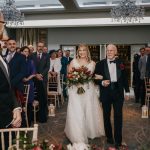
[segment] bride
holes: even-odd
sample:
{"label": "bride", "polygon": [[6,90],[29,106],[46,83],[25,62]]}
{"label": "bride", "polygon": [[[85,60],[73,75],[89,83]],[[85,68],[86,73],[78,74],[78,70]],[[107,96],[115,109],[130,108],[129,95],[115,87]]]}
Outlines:
{"label": "bride", "polygon": [[[96,90],[97,88],[91,80],[88,84],[84,84],[83,87],[86,93],[82,94],[77,94],[77,87],[75,86],[70,87],[68,90],[69,102],[68,100],[67,116],[66,120],[65,131],[66,135],[71,142],[74,143],[88,143],[88,138],[92,139],[96,137],[100,137],[105,135],[104,128],[103,115],[101,106],[98,99],[98,95]],[[77,51],[77,55],[76,59],[73,59],[69,66],[68,70],[69,72],[74,68],[78,68],[82,66],[86,66],[90,72],[91,71],[93,74],[95,67],[95,63],[91,59],[89,50],[87,45],[83,44],[80,44]]]}

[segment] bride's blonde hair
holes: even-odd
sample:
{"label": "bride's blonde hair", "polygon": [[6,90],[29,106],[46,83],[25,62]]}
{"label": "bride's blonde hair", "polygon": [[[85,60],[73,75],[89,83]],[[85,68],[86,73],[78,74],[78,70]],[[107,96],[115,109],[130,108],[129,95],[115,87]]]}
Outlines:
{"label": "bride's blonde hair", "polygon": [[86,49],[87,53],[87,58],[86,58],[88,62],[91,62],[91,55],[87,44],[79,44],[77,51],[76,58],[79,59],[80,59],[79,52],[80,48],[83,47]]}

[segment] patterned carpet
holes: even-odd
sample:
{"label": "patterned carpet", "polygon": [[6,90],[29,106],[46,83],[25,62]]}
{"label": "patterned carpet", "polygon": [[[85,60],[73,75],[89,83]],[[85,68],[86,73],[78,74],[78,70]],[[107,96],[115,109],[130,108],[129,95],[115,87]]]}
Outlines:
{"label": "patterned carpet", "polygon": [[[124,107],[124,115],[123,134],[123,143],[127,144],[129,149],[130,150],[150,150],[150,118],[146,119],[142,119],[141,116],[141,111],[140,104],[136,104],[133,100],[129,100],[131,101],[125,102]],[[56,143],[61,143],[64,145],[65,145],[69,144],[69,140],[65,137],[64,130],[66,114],[67,103],[65,103],[61,108],[57,109],[55,117],[49,117],[48,122],[44,124],[40,124],[39,127],[39,140],[47,139],[51,143],[58,144]],[[103,149],[107,149],[108,146],[105,141],[105,140],[104,136],[103,138],[99,138],[92,140],[89,141],[89,143],[94,144],[101,145],[102,147],[106,147]]]}

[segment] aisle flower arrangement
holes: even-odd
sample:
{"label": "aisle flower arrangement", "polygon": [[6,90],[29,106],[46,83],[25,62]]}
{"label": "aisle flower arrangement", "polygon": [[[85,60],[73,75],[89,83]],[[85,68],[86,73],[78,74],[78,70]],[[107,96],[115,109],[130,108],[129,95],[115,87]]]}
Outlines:
{"label": "aisle flower arrangement", "polygon": [[68,87],[77,86],[77,92],[78,94],[82,94],[86,92],[85,91],[82,85],[86,83],[88,83],[93,80],[93,73],[92,75],[91,71],[89,71],[87,67],[83,66],[82,66],[78,68],[72,68],[72,71],[69,72],[67,76],[67,80],[66,83]]}

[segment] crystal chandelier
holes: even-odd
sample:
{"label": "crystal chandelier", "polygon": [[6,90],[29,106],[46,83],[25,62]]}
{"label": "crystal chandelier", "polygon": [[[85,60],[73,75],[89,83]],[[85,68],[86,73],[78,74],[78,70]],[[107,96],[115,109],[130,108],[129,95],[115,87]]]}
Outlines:
{"label": "crystal chandelier", "polygon": [[135,2],[136,1],[126,0],[122,0],[119,4],[119,5],[112,8],[111,11],[111,15],[113,19],[113,21],[129,23],[140,22],[144,15],[144,8],[136,5]]}
{"label": "crystal chandelier", "polygon": [[15,2],[15,0],[5,0],[4,6],[1,8],[1,10],[4,16],[4,19],[8,26],[9,25],[14,25],[23,24],[24,18],[24,14],[19,11],[21,10],[16,9]]}

